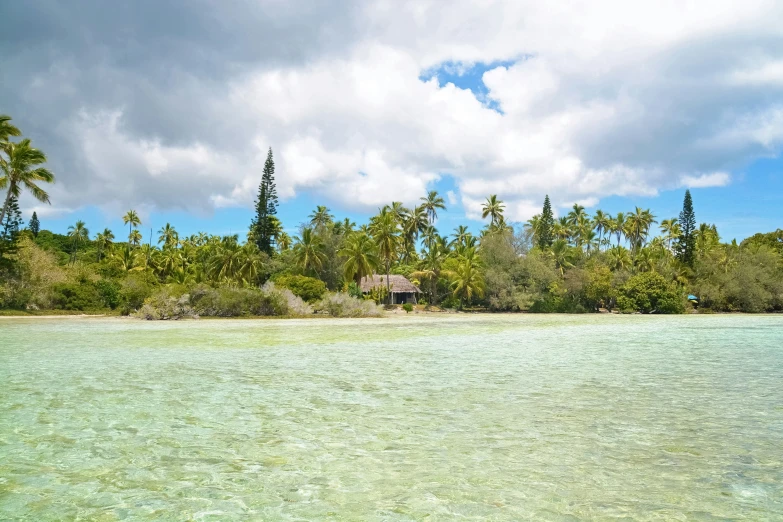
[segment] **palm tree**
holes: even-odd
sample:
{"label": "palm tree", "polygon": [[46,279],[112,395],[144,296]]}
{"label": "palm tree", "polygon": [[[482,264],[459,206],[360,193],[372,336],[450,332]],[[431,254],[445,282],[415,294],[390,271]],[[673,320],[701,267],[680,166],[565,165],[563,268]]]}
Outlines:
{"label": "palm tree", "polygon": [[625,230],[625,214],[620,211],[611,223],[611,232],[615,234],[617,239],[617,246],[620,247],[620,242]]}
{"label": "palm tree", "polygon": [[391,295],[389,277],[392,260],[396,257],[400,245],[399,228],[393,214],[382,211],[379,215],[374,217],[370,229],[374,241],[378,249],[378,253],[385,267],[387,288],[389,299],[391,299]]}
{"label": "palm tree", "polygon": [[367,234],[361,233],[355,233],[350,235],[344,244],[343,248],[338,251],[339,255],[345,258],[344,269],[344,276],[346,280],[353,279],[358,285],[364,277],[370,276],[375,273],[381,263],[377,253],[377,248],[375,244]]}
{"label": "palm tree", "polygon": [[410,263],[415,260],[416,243],[420,234],[427,229],[429,222],[426,212],[423,206],[415,206],[412,210],[407,212],[403,215],[401,224],[402,228],[403,244],[403,262]]}
{"label": "palm tree", "polygon": [[113,233],[110,229],[106,228],[103,232],[97,234],[95,240],[98,246],[97,260],[100,261],[103,256],[111,247],[115,238]]}
{"label": "palm tree", "polygon": [[442,267],[448,256],[448,252],[440,242],[435,242],[433,246],[425,251],[419,269],[411,273],[411,277],[428,281],[429,290],[430,304],[435,305],[438,299],[437,292],[437,284],[442,274],[451,276],[450,272],[444,274]]}
{"label": "palm tree", "polygon": [[251,285],[256,280],[263,267],[264,257],[255,243],[247,242],[241,249],[241,259],[237,274],[243,280],[246,285]]}
{"label": "palm tree", "polygon": [[554,259],[556,268],[562,277],[566,268],[570,268],[574,266],[571,260],[572,255],[571,248],[572,248],[564,239],[558,239],[553,242],[551,249],[551,253]]}
{"label": "palm tree", "polygon": [[310,226],[317,229],[321,227],[325,227],[333,221],[333,217],[330,213],[330,209],[325,206],[320,205],[309,215],[310,221]]}
{"label": "palm tree", "polygon": [[179,236],[175,229],[169,223],[165,223],[167,224],[158,231],[159,234],[158,243],[163,243],[165,247],[171,247],[172,245],[176,246]]}
{"label": "palm tree", "polygon": [[290,236],[285,232],[280,232],[276,240],[278,249],[282,252],[286,251],[290,248],[292,241]]}
{"label": "palm tree", "polygon": [[139,246],[140,243],[142,239],[142,236],[138,229],[133,229],[129,235],[129,243],[134,246]]}
{"label": "palm tree", "polygon": [[232,241],[229,236],[217,246],[215,254],[212,256],[210,266],[210,273],[212,277],[218,280],[230,283],[234,283],[237,275],[242,264],[242,251],[237,241]]}
{"label": "palm tree", "polygon": [[502,201],[497,198],[497,195],[491,195],[482,206],[482,218],[486,219],[489,215],[492,225],[498,225],[502,220],[505,207]]}
{"label": "palm tree", "polygon": [[[12,197],[19,198],[23,187],[27,189],[40,202],[49,203],[49,196],[38,184],[38,182],[53,183],[55,179],[53,174],[47,169],[39,166],[47,161],[46,155],[41,151],[32,147],[29,139],[23,139],[18,143],[4,142],[1,149],[6,153],[7,159],[0,156],[0,190],[8,188],[3,206],[0,210],[0,224],[4,219]],[[10,133],[14,130],[6,130],[2,132]]]}
{"label": "palm tree", "polygon": [[627,249],[618,245],[619,246],[614,246],[608,250],[609,265],[612,270],[621,270],[630,268],[632,264],[631,258]]}
{"label": "palm tree", "polygon": [[571,211],[567,214],[567,218],[568,222],[572,227],[577,228],[581,225],[584,219],[586,218],[585,207],[575,203],[573,206]]}
{"label": "palm tree", "polygon": [[84,221],[78,220],[75,225],[69,226],[67,235],[72,239],[72,263],[75,262],[77,252],[79,244],[89,240],[89,232],[85,225]]}
{"label": "palm tree", "polygon": [[634,213],[630,214],[626,219],[625,228],[625,233],[631,243],[632,252],[637,252],[642,246],[648,235],[650,226],[655,222],[654,217],[649,209],[643,211],[640,207],[636,207]]}
{"label": "palm tree", "polygon": [[111,257],[113,263],[120,269],[126,272],[143,270],[143,267],[136,266],[138,258],[135,252],[131,249],[129,245],[124,245],[119,250],[115,250]]}
{"label": "palm tree", "polygon": [[663,219],[660,224],[661,231],[665,234],[666,246],[667,250],[671,251],[671,243],[679,237],[681,232],[678,220],[678,218],[672,218],[670,219]]}
{"label": "palm tree", "polygon": [[141,221],[136,211],[131,209],[123,217],[123,223],[129,225],[129,242],[131,242],[130,236],[132,235],[132,228],[141,225]]}
{"label": "palm tree", "polygon": [[437,210],[439,209],[446,210],[445,202],[443,198],[439,196],[437,191],[433,190],[428,192],[427,196],[419,199],[424,202],[421,206],[423,207],[429,219],[430,224],[433,224],[437,218]]}
{"label": "palm tree", "polygon": [[598,233],[599,237],[599,245],[603,243],[603,237],[605,233],[609,231],[611,222],[611,216],[598,209],[595,214],[593,221],[594,227]]}
{"label": "palm tree", "polygon": [[295,238],[296,243],[293,250],[296,261],[305,273],[309,272],[314,273],[321,269],[326,258],[323,243],[320,237],[314,233],[312,227],[303,229],[301,238]]}
{"label": "palm tree", "polygon": [[457,267],[453,276],[452,288],[454,297],[460,298],[460,309],[464,308],[465,301],[470,302],[474,296],[481,297],[484,295],[485,287],[484,277],[474,261],[467,259],[463,259]]}
{"label": "palm tree", "polygon": [[554,236],[558,239],[563,239],[561,240],[567,241],[570,239],[572,232],[566,216],[561,216],[555,223],[553,229]]}
{"label": "palm tree", "polygon": [[533,244],[537,244],[540,230],[541,218],[541,214],[535,215],[529,220],[524,224],[524,229],[529,236]]}
{"label": "palm tree", "polygon": [[3,147],[4,144],[8,142],[8,138],[14,136],[21,136],[21,131],[10,122],[12,118],[7,115],[0,114],[0,147]]}
{"label": "palm tree", "polygon": [[467,226],[461,225],[454,229],[454,238],[451,243],[451,245],[464,245],[469,237],[473,237],[472,236],[467,227]]}

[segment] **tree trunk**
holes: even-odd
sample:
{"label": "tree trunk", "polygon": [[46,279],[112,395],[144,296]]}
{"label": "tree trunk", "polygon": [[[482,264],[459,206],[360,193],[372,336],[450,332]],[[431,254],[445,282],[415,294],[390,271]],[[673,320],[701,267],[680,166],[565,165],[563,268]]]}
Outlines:
{"label": "tree trunk", "polygon": [[387,300],[388,304],[392,304],[391,301],[392,301],[392,297],[390,289],[389,272],[390,274],[390,263],[387,259],[386,267],[387,283]]}
{"label": "tree trunk", "polygon": [[13,182],[9,184],[8,191],[2,209],[0,209],[0,226],[2,226],[3,221],[5,217],[7,210],[15,184]]}

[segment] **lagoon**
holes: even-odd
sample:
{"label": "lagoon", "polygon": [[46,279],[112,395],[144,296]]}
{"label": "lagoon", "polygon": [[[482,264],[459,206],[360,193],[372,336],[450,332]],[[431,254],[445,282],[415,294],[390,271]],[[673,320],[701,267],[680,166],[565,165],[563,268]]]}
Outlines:
{"label": "lagoon", "polygon": [[157,322],[102,318],[0,319],[0,519],[59,520],[605,520],[781,520],[783,510],[783,316],[707,316],[521,315],[398,316],[355,320],[212,320]]}

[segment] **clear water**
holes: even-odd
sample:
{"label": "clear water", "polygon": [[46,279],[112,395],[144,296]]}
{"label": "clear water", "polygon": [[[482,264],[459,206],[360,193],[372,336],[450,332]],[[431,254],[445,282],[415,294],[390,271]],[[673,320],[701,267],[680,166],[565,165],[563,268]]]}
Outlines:
{"label": "clear water", "polygon": [[347,320],[141,322],[117,319],[0,319],[0,520],[570,520],[783,520],[783,316],[711,316],[663,317],[485,315]]}

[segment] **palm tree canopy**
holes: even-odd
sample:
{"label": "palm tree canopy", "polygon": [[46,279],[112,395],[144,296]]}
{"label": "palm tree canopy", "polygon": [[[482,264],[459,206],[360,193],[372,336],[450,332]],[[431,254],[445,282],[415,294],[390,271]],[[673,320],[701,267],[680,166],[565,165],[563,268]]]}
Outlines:
{"label": "palm tree canopy", "polygon": [[12,118],[8,115],[0,114],[0,142],[7,142],[9,137],[16,136],[21,136],[21,131],[17,127],[10,123]]}
{"label": "palm tree canopy", "polygon": [[425,210],[431,224],[437,219],[437,209],[446,210],[445,202],[443,198],[439,196],[437,191],[433,190],[428,192],[427,196],[419,199],[423,202],[422,206]]}
{"label": "palm tree canopy", "polygon": [[487,199],[482,208],[482,218],[486,219],[489,215],[492,224],[498,225],[502,219],[505,206],[502,201],[498,199],[497,195],[490,195]]}
{"label": "palm tree canopy", "polygon": [[8,189],[5,202],[0,213],[0,223],[4,219],[11,196],[18,198],[21,194],[22,187],[26,189],[38,200],[45,203],[49,203],[48,193],[39,186],[38,182],[51,183],[55,182],[55,177],[48,169],[39,166],[47,161],[46,155],[41,151],[33,147],[29,139],[24,139],[17,143],[8,142],[3,145],[3,149],[6,154],[7,158],[0,157],[0,189]]}
{"label": "palm tree canopy", "polygon": [[123,224],[129,224],[132,226],[138,226],[142,223],[137,212],[131,209],[123,216]]}

